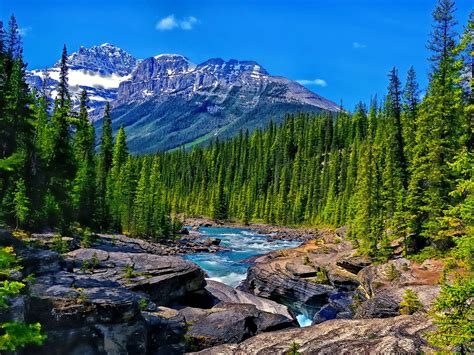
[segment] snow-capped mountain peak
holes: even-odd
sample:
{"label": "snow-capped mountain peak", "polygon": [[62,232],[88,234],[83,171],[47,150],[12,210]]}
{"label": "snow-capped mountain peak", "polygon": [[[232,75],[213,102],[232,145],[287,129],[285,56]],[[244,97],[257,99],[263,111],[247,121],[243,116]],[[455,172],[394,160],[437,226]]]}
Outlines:
{"label": "snow-capped mountain peak", "polygon": [[[92,111],[102,108],[107,101],[112,101],[116,98],[118,89],[120,83],[130,78],[132,72],[136,66],[138,61],[128,53],[120,48],[109,43],[105,43],[101,45],[88,48],[81,46],[78,50],[69,55],[67,60],[69,69],[68,78],[73,106],[78,106],[80,92],[84,89],[88,92],[89,100],[89,105]],[[56,97],[56,88],[59,80],[60,60],[52,67],[47,70],[48,81],[46,85],[52,99]],[[42,87],[42,83],[46,75],[44,70],[33,70],[27,73],[27,79],[30,85],[38,88]]]}

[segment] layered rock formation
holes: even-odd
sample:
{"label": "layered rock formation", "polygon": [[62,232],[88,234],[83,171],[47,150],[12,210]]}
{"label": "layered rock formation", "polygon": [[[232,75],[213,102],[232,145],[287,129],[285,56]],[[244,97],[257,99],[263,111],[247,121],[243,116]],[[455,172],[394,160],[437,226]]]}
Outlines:
{"label": "layered rock formation", "polygon": [[223,355],[238,354],[289,354],[294,349],[301,354],[325,354],[329,355],[338,354],[401,354],[434,353],[434,349],[427,345],[421,335],[432,328],[429,320],[420,316],[399,316],[394,318],[357,320],[338,320],[328,321],[318,325],[302,328],[261,334],[251,338],[239,344],[232,344],[215,347],[199,352],[199,354],[219,354]]}
{"label": "layered rock formation", "polygon": [[[81,248],[75,238],[62,240],[75,249],[61,255],[54,251],[30,247],[7,232],[0,231],[0,246],[14,246],[16,252],[22,260],[22,275],[15,276],[20,279],[30,274],[35,274],[35,281],[30,287],[28,294],[10,300],[11,305],[8,310],[0,312],[0,321],[15,320],[29,322],[40,322],[48,338],[42,347],[27,347],[18,354],[181,354],[188,350],[194,350],[230,342],[239,342],[262,332],[297,326],[285,307],[250,295],[246,296],[241,292],[229,303],[222,302],[225,297],[228,301],[232,290],[213,281],[209,289],[205,288],[204,272],[195,264],[176,256],[165,255],[170,252],[169,247],[155,243],[136,240],[123,236],[102,235],[87,248]],[[45,235],[45,243],[40,243],[41,235],[35,235],[31,240],[46,247],[53,245],[51,235]],[[240,303],[238,298],[245,299],[246,303]]]}
{"label": "layered rock formation", "polygon": [[288,305],[295,313],[301,313],[313,320],[314,325],[331,319],[364,318],[382,318],[398,316],[400,312],[400,303],[406,290],[410,289],[417,294],[425,309],[429,308],[440,289],[438,282],[441,276],[443,266],[442,262],[429,260],[420,265],[412,261],[400,257],[383,264],[373,265],[369,257],[358,256],[351,242],[344,239],[343,234],[327,231],[317,239],[308,242],[296,249],[276,251],[256,259],[255,264],[249,268],[246,279],[240,287],[244,291]]}

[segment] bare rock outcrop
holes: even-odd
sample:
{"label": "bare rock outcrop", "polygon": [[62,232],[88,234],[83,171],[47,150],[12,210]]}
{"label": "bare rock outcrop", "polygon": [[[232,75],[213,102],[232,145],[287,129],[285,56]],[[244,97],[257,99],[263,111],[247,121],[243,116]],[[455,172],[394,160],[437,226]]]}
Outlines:
{"label": "bare rock outcrop", "polygon": [[287,354],[290,350],[291,345],[294,341],[299,346],[298,353],[303,354],[345,354],[349,355],[360,354],[397,354],[434,353],[434,349],[427,345],[421,335],[432,328],[429,320],[421,316],[399,316],[394,318],[380,319],[350,320],[334,320],[304,328],[259,334],[239,344],[229,344],[215,347],[201,351],[199,354],[219,354],[223,355],[238,354]]}

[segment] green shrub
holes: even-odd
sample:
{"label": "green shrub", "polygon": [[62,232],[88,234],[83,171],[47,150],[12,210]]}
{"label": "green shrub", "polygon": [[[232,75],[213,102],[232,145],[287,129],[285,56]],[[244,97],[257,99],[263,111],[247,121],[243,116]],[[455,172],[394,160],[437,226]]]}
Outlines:
{"label": "green shrub", "polygon": [[410,315],[422,309],[424,307],[423,306],[419,299],[417,294],[413,291],[411,289],[407,289],[404,294],[400,303],[400,314]]}
{"label": "green shrub", "polygon": [[303,261],[304,265],[312,265],[312,263],[308,255],[305,255],[304,259]]}
{"label": "green shrub", "polygon": [[148,301],[144,298],[140,298],[139,302],[138,303],[139,309],[143,311],[144,310],[146,309],[148,305]]}
{"label": "green shrub", "polygon": [[289,349],[286,354],[289,355],[298,355],[301,353],[297,351],[301,348],[301,346],[298,342],[294,341],[290,344]]}
{"label": "green shrub", "polygon": [[[47,337],[41,333],[41,326],[39,323],[29,324],[18,322],[10,322],[0,323],[1,334],[0,337],[0,351],[14,351],[28,344],[32,344],[41,345]],[[4,247],[0,249],[0,275],[8,279],[0,282],[0,310],[6,310],[9,307],[8,298],[17,296],[25,288],[25,284],[22,282],[8,280],[12,272],[21,270],[13,248],[9,247]],[[26,278],[26,280],[31,280],[31,278]]]}
{"label": "green shrub", "polygon": [[317,283],[324,284],[328,283],[329,282],[327,270],[323,268],[320,268],[318,272],[316,273],[316,277]]}
{"label": "green shrub", "polygon": [[58,252],[59,253],[63,254],[68,252],[69,250],[69,246],[67,241],[63,240],[62,236],[58,234],[54,237],[51,249]]}
{"label": "green shrub", "polygon": [[441,291],[435,302],[434,306],[430,313],[434,323],[437,327],[435,331],[427,334],[428,341],[433,345],[449,351],[455,351],[462,354],[472,353],[474,350],[474,308],[472,303],[474,292],[474,279],[471,274],[463,278],[457,278],[452,285],[446,284],[442,287]]}
{"label": "green shrub", "polygon": [[82,248],[87,248],[91,247],[94,242],[95,244],[97,237],[94,233],[93,234],[89,228],[87,228],[82,231],[81,239],[80,243]]}
{"label": "green shrub", "polygon": [[99,266],[100,263],[98,259],[97,254],[98,253],[94,252],[91,260],[92,268],[95,269]]}
{"label": "green shrub", "polygon": [[386,276],[389,281],[393,281],[398,278],[399,278],[400,274],[400,272],[396,267],[394,264],[388,264],[385,270]]}
{"label": "green shrub", "polygon": [[81,266],[80,270],[83,272],[87,272],[92,270],[92,268],[90,264],[89,260],[83,260]]}
{"label": "green shrub", "polygon": [[124,270],[125,274],[124,273],[125,278],[129,279],[135,277],[134,266],[129,264],[125,266]]}

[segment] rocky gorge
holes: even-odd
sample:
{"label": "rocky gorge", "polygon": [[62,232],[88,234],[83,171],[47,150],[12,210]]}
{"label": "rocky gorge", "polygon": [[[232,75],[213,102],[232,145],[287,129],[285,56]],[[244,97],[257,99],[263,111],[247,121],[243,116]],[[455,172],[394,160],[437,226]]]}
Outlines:
{"label": "rocky gorge", "polygon": [[[179,254],[186,253],[186,242],[163,244],[116,235],[99,235],[88,245],[84,246],[75,238],[63,238],[68,247],[64,253],[51,250],[51,235],[31,235],[28,240],[20,240],[4,230],[0,234],[0,246],[13,246],[23,263],[20,278],[34,273],[35,279],[24,296],[10,300],[9,312],[0,313],[0,320],[13,319],[28,322],[40,322],[48,337],[44,346],[24,348],[23,354],[178,354],[197,351],[208,354],[286,353],[297,342],[300,353],[376,353],[431,352],[422,336],[431,326],[423,312],[413,315],[400,316],[400,302],[405,290],[409,288],[415,291],[426,310],[439,291],[438,280],[442,272],[442,263],[428,261],[420,265],[401,257],[380,265],[365,257],[357,256],[351,242],[345,239],[343,231],[320,230],[307,234],[300,231],[303,243],[300,247],[274,251],[255,258],[246,278],[237,289],[206,278],[204,271],[194,263],[183,259]],[[294,315],[302,313],[314,324],[300,329]],[[208,252],[219,246],[217,241],[206,240]],[[199,245],[200,241],[194,240],[191,245]],[[297,232],[288,234],[296,239]],[[278,234],[273,229],[271,238]],[[259,230],[263,235],[269,231]]]}

